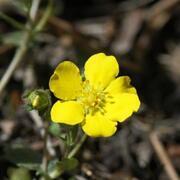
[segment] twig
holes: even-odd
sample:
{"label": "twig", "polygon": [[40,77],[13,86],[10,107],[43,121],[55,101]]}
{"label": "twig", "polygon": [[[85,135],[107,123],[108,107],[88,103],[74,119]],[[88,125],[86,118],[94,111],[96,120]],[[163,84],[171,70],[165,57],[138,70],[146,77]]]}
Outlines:
{"label": "twig", "polygon": [[82,33],[72,24],[67,21],[54,16],[51,16],[48,20],[49,25],[54,29],[57,35],[62,35],[64,33],[70,35],[70,36],[72,39],[73,43],[74,43],[84,49],[87,53],[87,54],[91,54],[98,51],[102,50],[102,45],[101,47],[100,41],[99,41],[91,36],[92,37],[87,36]]}
{"label": "twig", "polygon": [[140,64],[144,61],[146,54],[148,48],[150,44],[154,38],[153,38],[156,32],[160,30],[168,21],[172,15],[173,14],[168,12],[172,11],[171,12],[176,8],[180,1],[178,0],[161,0],[156,3],[151,7],[146,10],[144,10],[144,12],[143,19],[144,17],[143,31],[141,32],[141,36],[135,40],[133,45],[132,48],[134,56],[134,59]]}
{"label": "twig", "polygon": [[[34,12],[33,13],[31,18],[32,20],[28,20],[26,26],[28,29],[29,30],[25,30],[25,33],[23,37],[19,47],[16,52],[14,57],[13,57],[12,61],[2,78],[0,82],[0,95],[9,81],[13,73],[18,65],[22,60],[28,48],[29,42],[31,38],[33,27],[33,25],[34,21],[32,21],[35,15],[36,16],[38,7],[35,8],[35,6],[39,6],[39,3],[36,2],[41,0],[33,0],[31,9],[32,8],[36,9],[36,11]],[[34,14],[35,12],[36,14]]]}
{"label": "twig", "polygon": [[85,141],[87,137],[87,136],[85,133],[81,138],[80,140],[76,145],[70,152],[67,157],[70,158],[71,158],[76,155],[77,151],[78,152],[82,145]]}
{"label": "twig", "polygon": [[169,10],[174,7],[179,3],[180,3],[180,1],[178,0],[161,0],[149,9],[147,11],[145,16],[144,16],[148,22],[149,21],[154,20],[158,15],[164,12]]}
{"label": "twig", "polygon": [[155,0],[137,0],[135,1],[128,1],[120,2],[120,3],[118,6],[117,4],[117,8],[115,12],[117,11],[119,13],[125,12],[127,11],[131,11],[135,9],[140,8],[154,1]]}
{"label": "twig", "polygon": [[149,136],[150,138],[150,140],[155,151],[161,162],[164,166],[164,168],[166,172],[170,179],[171,180],[179,180],[178,174],[176,173],[175,169],[172,164],[170,158],[169,158],[167,153],[159,139],[156,133],[156,132],[152,131],[154,132],[151,132]]}

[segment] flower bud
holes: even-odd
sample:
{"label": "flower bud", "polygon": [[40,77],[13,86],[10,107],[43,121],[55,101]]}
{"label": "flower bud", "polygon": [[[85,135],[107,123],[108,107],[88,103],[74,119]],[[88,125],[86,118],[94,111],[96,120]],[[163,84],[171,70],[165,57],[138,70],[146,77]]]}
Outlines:
{"label": "flower bud", "polygon": [[45,111],[51,106],[51,101],[50,97],[49,92],[48,90],[38,89],[36,90],[31,91],[24,95],[25,100],[26,104],[30,109],[30,110],[34,109],[40,112]]}

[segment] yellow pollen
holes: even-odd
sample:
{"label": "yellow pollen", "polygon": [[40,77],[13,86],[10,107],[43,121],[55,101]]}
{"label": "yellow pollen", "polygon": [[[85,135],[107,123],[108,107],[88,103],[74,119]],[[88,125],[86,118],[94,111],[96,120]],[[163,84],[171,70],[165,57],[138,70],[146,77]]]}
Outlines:
{"label": "yellow pollen", "polygon": [[84,81],[83,86],[83,90],[81,95],[79,99],[79,100],[83,105],[87,114],[90,113],[94,113],[98,111],[102,114],[106,113],[104,107],[108,100],[109,103],[109,98],[111,98],[108,93],[101,90],[97,90],[92,87],[88,82],[89,81]]}

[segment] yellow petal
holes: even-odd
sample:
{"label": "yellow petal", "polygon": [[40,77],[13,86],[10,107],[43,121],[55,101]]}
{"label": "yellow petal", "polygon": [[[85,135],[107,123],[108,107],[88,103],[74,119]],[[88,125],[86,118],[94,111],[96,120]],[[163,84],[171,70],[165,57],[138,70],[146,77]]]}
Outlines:
{"label": "yellow petal", "polygon": [[128,76],[121,76],[117,78],[112,81],[106,89],[105,91],[108,92],[113,95],[125,92],[131,93],[135,93],[136,95],[136,89],[130,85],[131,80],[130,79]]}
{"label": "yellow petal", "polygon": [[105,108],[106,112],[106,114],[110,120],[117,121],[122,122],[132,115],[133,112],[137,112],[140,106],[140,102],[137,94],[133,93],[123,93],[115,95],[114,95],[111,100],[111,103],[107,103]]}
{"label": "yellow petal", "polygon": [[117,61],[115,57],[113,56],[107,56],[103,53],[99,53],[92,56],[88,59],[85,65],[85,76],[86,78],[93,87],[97,89],[103,89],[118,75],[119,71],[119,66]]}
{"label": "yellow petal", "polygon": [[52,121],[58,123],[62,123],[70,125],[74,125],[79,123],[83,121],[84,117],[84,111],[83,107],[79,103],[75,101],[71,101],[63,102],[57,101],[53,106],[51,110],[51,117]]}
{"label": "yellow petal", "polygon": [[117,123],[109,120],[104,116],[98,113],[96,113],[96,114],[92,116],[93,115],[87,115],[84,122],[82,124],[82,128],[85,133],[90,136],[95,137],[107,137],[111,136],[115,133],[117,128],[116,127]]}
{"label": "yellow petal", "polygon": [[53,75],[51,77],[49,83],[50,90],[53,92],[56,97],[65,100],[72,100],[79,96],[80,93],[82,88],[81,84],[82,82],[78,67],[73,63],[69,61],[65,61],[61,63],[60,63],[55,70]]}
{"label": "yellow petal", "polygon": [[113,98],[108,101],[111,101],[113,103],[107,103],[106,106],[107,116],[112,120],[122,122],[132,115],[132,113],[137,111],[139,109],[140,103],[136,90],[133,86],[130,85],[130,78],[127,76],[121,76],[112,81],[105,91],[109,93],[109,95]]}

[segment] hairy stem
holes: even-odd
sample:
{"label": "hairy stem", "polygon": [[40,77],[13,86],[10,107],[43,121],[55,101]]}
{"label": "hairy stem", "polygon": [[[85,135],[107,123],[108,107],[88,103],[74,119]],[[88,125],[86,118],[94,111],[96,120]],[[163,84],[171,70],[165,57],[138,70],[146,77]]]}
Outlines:
{"label": "hairy stem", "polygon": [[69,153],[67,157],[70,158],[71,158],[76,155],[79,150],[85,141],[87,137],[87,136],[85,133],[81,138],[80,140],[75,146]]}

